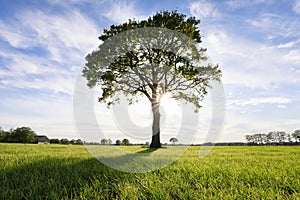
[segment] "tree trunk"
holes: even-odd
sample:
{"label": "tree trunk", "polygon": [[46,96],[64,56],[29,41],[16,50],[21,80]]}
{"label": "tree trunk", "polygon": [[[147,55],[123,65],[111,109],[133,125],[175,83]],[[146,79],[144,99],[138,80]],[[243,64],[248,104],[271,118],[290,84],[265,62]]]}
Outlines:
{"label": "tree trunk", "polygon": [[159,148],[161,147],[160,138],[160,118],[159,107],[159,103],[155,102],[156,103],[152,103],[153,120],[152,131],[152,141],[150,145],[150,148]]}

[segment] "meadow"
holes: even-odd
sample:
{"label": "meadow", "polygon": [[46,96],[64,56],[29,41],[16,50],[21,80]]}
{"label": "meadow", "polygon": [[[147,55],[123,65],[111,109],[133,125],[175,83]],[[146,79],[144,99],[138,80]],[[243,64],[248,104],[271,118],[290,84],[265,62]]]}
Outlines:
{"label": "meadow", "polygon": [[[178,160],[164,168],[146,173],[128,173],[116,170],[106,166],[93,157],[83,146],[67,145],[7,144],[0,144],[0,199],[300,199],[300,146],[294,146],[256,146],[214,147],[210,153],[204,158],[199,158],[199,147],[191,146]],[[124,148],[134,152],[145,151],[142,147],[129,146]]]}

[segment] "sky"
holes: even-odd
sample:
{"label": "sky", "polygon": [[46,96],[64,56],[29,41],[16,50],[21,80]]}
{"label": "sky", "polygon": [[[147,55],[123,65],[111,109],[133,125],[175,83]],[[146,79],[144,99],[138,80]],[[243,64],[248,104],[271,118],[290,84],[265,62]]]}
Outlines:
{"label": "sky", "polygon": [[[98,39],[103,30],[113,24],[119,24],[133,18],[139,20],[146,19],[161,10],[175,10],[201,20],[199,27],[202,37],[202,46],[208,48],[207,53],[212,63],[219,64],[223,74],[222,79],[225,97],[225,118],[218,140],[220,142],[245,141],[245,134],[265,133],[276,130],[291,132],[300,128],[300,0],[195,0],[179,0],[152,1],[134,0],[129,1],[113,0],[61,0],[2,0],[0,10],[0,126],[5,130],[22,126],[30,126],[37,134],[46,135],[51,138],[78,138],[82,137],[74,121],[73,96],[76,79],[84,67],[86,55],[98,47],[100,43]],[[95,94],[95,112],[99,127],[106,137],[114,140],[129,137],[132,142],[149,141],[151,121],[150,105],[143,101],[137,105],[129,107],[129,117],[137,126],[148,127],[149,131],[131,138],[116,121],[119,110],[108,110],[105,105],[98,105]],[[171,100],[165,100],[165,109],[170,111],[162,125],[162,142],[168,142],[169,138],[178,134],[182,111],[180,106]],[[194,143],[203,142],[211,123],[212,109],[211,97],[209,96],[203,101],[203,108],[199,113],[199,124]]]}

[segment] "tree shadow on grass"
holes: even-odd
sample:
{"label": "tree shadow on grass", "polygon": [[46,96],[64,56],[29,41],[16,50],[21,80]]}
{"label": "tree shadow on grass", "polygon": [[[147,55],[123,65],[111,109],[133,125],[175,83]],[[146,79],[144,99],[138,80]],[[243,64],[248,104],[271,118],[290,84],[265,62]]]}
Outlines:
{"label": "tree shadow on grass", "polygon": [[142,150],[137,152],[138,153],[151,153],[156,151],[160,149],[166,149],[166,147],[156,148],[152,148],[146,147]]}
{"label": "tree shadow on grass", "polygon": [[61,158],[49,158],[13,167],[6,171],[1,168],[0,191],[0,199],[83,199],[99,199],[99,197],[106,199],[114,199],[118,198],[118,186],[123,180],[134,179],[134,174],[127,173],[115,170],[99,162],[94,158],[87,159],[73,158],[59,159]]}
{"label": "tree shadow on grass", "polygon": [[157,148],[158,149],[152,148],[148,148],[140,150],[136,152],[127,151],[113,146],[90,146],[92,147],[87,147],[88,151],[96,158],[102,163],[113,168],[121,171],[135,173],[139,173],[148,172],[163,168],[169,165],[175,161],[179,157],[185,152],[185,148],[179,147]]}
{"label": "tree shadow on grass", "polygon": [[[28,161],[19,165],[10,166],[10,168],[0,168],[0,199],[119,199],[122,192],[122,184],[125,180],[129,182],[136,181],[137,174],[124,172],[133,167],[141,167],[142,170],[152,171],[161,166],[160,161],[164,164],[169,157],[166,153],[161,157],[156,158],[156,154],[159,153],[159,149],[148,149],[148,148],[137,153],[107,157],[101,159],[92,158],[70,157],[58,157],[38,158],[33,161]],[[119,165],[123,167],[124,171],[119,171],[112,168],[110,164]],[[135,159],[140,162],[135,165]],[[142,166],[138,165],[143,162]],[[109,162],[106,163],[101,161]]]}

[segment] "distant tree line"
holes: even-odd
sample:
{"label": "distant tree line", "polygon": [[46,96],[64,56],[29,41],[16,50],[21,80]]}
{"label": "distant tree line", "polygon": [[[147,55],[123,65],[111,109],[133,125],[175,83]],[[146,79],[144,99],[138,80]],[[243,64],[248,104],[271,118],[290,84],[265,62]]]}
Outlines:
{"label": "distant tree line", "polygon": [[283,131],[274,131],[267,133],[262,133],[250,135],[246,135],[245,137],[247,141],[248,144],[257,145],[283,145],[283,144],[287,145],[291,145],[298,144],[300,141],[300,130],[295,130],[295,131],[291,133],[287,133]]}
{"label": "distant tree line", "polygon": [[0,126],[0,142],[15,143],[36,143],[36,134],[31,128],[27,127],[19,127],[15,129],[11,129],[8,131],[3,130]]}
{"label": "distant tree line", "polygon": [[77,140],[73,139],[69,140],[65,138],[60,139],[54,138],[55,139],[50,139],[50,144],[62,144],[69,145],[67,144],[76,145],[82,145],[85,143],[80,139],[75,139]]}
{"label": "distant tree line", "polygon": [[[20,127],[13,129],[11,129],[8,131],[3,130],[1,126],[0,128],[0,143],[30,143],[35,144],[33,143],[38,143],[38,135],[29,127]],[[50,139],[49,142],[51,144],[65,144],[82,145],[83,143],[84,142],[79,139],[73,139],[69,140],[65,138],[61,139]]]}
{"label": "distant tree line", "polygon": [[[230,143],[206,143],[201,146],[208,146],[212,145],[221,146],[231,146],[254,145],[300,145],[300,130],[296,130],[291,133],[287,133],[283,131],[274,131],[267,133],[262,133],[250,135],[245,136],[247,143],[235,142],[237,143],[228,142]],[[6,131],[0,127],[0,143],[38,143],[37,134],[29,127],[20,127]],[[79,145],[88,144],[97,145],[101,144],[102,145],[112,145],[113,143],[111,139],[103,139],[99,142],[85,142],[79,139],[72,139],[70,140],[65,138],[61,139],[54,138],[49,140],[49,144]],[[119,139],[115,141],[115,145],[131,145],[128,139],[124,138],[121,142]],[[179,141],[175,138],[171,138],[170,140],[175,146],[175,142]],[[148,142],[145,144],[147,145],[150,143]]]}
{"label": "distant tree line", "polygon": [[[122,141],[118,139],[115,141],[115,145],[128,145],[130,144],[129,140],[125,138],[125,139],[122,140]],[[101,139],[100,144],[103,145],[112,145],[112,143],[113,143],[111,139]]]}

